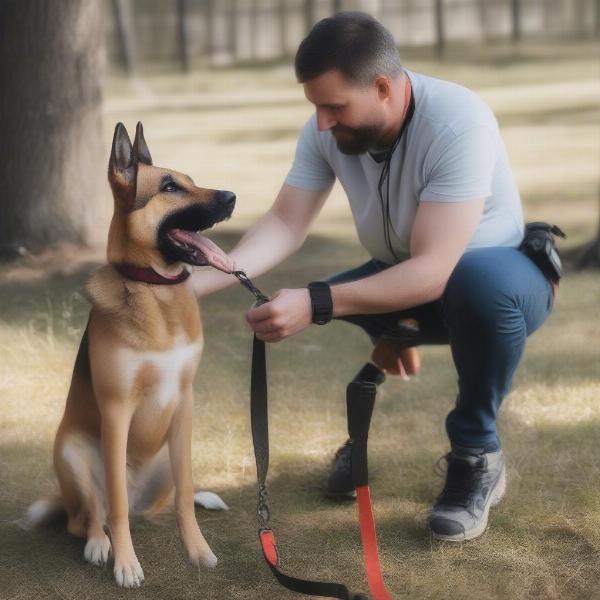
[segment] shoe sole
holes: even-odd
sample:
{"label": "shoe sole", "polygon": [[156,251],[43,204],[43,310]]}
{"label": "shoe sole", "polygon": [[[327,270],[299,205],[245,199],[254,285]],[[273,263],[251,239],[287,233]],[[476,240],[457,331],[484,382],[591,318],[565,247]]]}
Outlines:
{"label": "shoe sole", "polygon": [[324,497],[331,500],[343,501],[350,500],[354,500],[357,498],[357,494],[355,490],[353,490],[346,492],[325,492]]}
{"label": "shoe sole", "polygon": [[433,538],[438,540],[454,542],[461,542],[470,540],[481,536],[485,531],[487,527],[490,508],[499,504],[505,494],[506,486],[506,469],[504,465],[495,487],[489,498],[482,517],[480,525],[462,534],[448,535],[438,534],[431,530]]}

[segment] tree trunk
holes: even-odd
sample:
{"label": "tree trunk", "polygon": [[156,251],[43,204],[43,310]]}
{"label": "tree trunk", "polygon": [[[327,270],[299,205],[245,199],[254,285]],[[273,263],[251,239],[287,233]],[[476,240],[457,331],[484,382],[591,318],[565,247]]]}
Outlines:
{"label": "tree trunk", "polygon": [[234,63],[237,61],[239,53],[238,32],[238,19],[239,9],[237,0],[229,0],[226,13],[227,25],[227,31],[228,49],[230,54],[231,62]]}
{"label": "tree trunk", "polygon": [[516,42],[520,41],[522,32],[521,27],[521,0],[511,0],[511,21],[512,25],[511,30],[511,36],[513,41]]}
{"label": "tree trunk", "polygon": [[443,0],[435,0],[434,10],[435,26],[436,36],[435,40],[436,53],[439,59],[443,58],[446,43]]}
{"label": "tree trunk", "polygon": [[312,28],[315,23],[315,10],[316,12],[315,0],[304,0],[303,5],[303,13],[304,29],[305,35],[308,35]]}
{"label": "tree trunk", "polygon": [[[599,217],[598,227],[597,231],[596,238],[584,248],[576,262],[576,269],[595,268],[600,268],[600,215]],[[599,189],[599,216],[600,214],[600,187]]]}
{"label": "tree trunk", "polygon": [[208,64],[212,64],[214,61],[214,56],[216,52],[216,42],[214,32],[214,21],[215,11],[214,0],[204,0],[205,37],[205,44],[204,51]]}
{"label": "tree trunk", "polygon": [[132,74],[136,69],[135,45],[133,33],[131,4],[129,0],[112,0],[112,6],[114,22],[116,27],[118,46],[118,62],[127,74]]}
{"label": "tree trunk", "polygon": [[106,227],[112,204],[105,180],[107,158],[103,150],[101,123],[101,98],[100,77],[103,35],[101,3],[96,0],[5,0],[0,3],[0,218],[0,253],[5,255],[26,249],[37,251],[47,244],[62,240],[91,244],[103,243],[106,238]]}
{"label": "tree trunk", "polygon": [[286,0],[279,0],[278,5],[278,15],[279,35],[280,57],[285,58],[289,57],[288,42],[288,10]]}
{"label": "tree trunk", "polygon": [[189,40],[187,24],[188,16],[188,0],[177,0],[177,24],[178,46],[179,56],[181,68],[185,72],[189,72],[190,68],[190,59]]}

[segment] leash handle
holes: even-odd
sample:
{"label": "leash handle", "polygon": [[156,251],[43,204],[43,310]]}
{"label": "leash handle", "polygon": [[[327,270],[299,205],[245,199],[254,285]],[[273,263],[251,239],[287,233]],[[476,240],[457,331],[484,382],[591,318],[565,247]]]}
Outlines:
{"label": "leash handle", "polygon": [[376,396],[376,384],[368,381],[352,381],[347,388],[347,408],[349,435],[352,441],[352,478],[355,488],[368,485],[368,470],[367,445],[369,429]]}

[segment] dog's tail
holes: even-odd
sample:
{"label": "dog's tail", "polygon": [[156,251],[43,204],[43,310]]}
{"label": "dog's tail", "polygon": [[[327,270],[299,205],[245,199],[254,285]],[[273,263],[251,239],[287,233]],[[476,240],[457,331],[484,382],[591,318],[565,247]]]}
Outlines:
{"label": "dog's tail", "polygon": [[25,514],[19,522],[19,526],[25,530],[31,530],[47,523],[66,513],[63,500],[60,495],[53,495],[40,498],[29,506]]}

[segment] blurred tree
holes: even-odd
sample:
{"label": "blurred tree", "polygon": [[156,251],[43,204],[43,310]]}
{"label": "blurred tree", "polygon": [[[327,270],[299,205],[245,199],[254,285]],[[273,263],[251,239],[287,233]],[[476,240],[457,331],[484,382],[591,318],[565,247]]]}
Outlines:
{"label": "blurred tree", "polygon": [[306,35],[312,28],[315,23],[316,19],[316,4],[315,0],[304,0],[303,5],[303,11],[304,29]]}
{"label": "blurred tree", "polygon": [[232,62],[236,61],[239,53],[238,26],[239,9],[237,0],[229,0],[226,13],[227,28],[228,48]]}
{"label": "blurred tree", "polygon": [[130,0],[112,0],[112,7],[114,19],[116,27],[119,53],[119,63],[128,74],[134,73],[136,66],[135,47],[135,43],[133,39],[132,13],[132,9]]}
{"label": "blurred tree", "polygon": [[600,268],[600,184],[599,186],[599,219],[597,231],[595,239],[586,246],[583,249],[577,261],[576,267],[580,269],[589,268]]}
{"label": "blurred tree", "polygon": [[436,52],[439,58],[443,58],[445,47],[445,32],[444,11],[443,0],[435,0],[434,11],[436,38]]}
{"label": "blurred tree", "polygon": [[6,256],[29,249],[36,251],[50,243],[62,240],[93,244],[104,241],[110,202],[98,200],[105,189],[104,176],[106,160],[103,150],[101,123],[101,91],[100,82],[103,35],[101,3],[96,0],[3,0],[0,4],[0,185],[0,255]]}
{"label": "blurred tree", "polygon": [[518,42],[521,38],[521,0],[511,0],[511,18],[512,26],[511,30],[512,40]]}
{"label": "blurred tree", "polygon": [[210,62],[212,61],[216,46],[214,22],[215,10],[214,0],[204,0],[204,16],[206,31],[204,49],[204,53]]}
{"label": "blurred tree", "polygon": [[190,69],[190,60],[189,39],[187,27],[188,9],[188,0],[177,0],[177,19],[178,41],[179,56],[182,70],[187,73]]}
{"label": "blurred tree", "polygon": [[278,8],[279,42],[281,52],[280,56],[286,59],[289,55],[288,42],[288,9],[286,0],[279,0]]}

